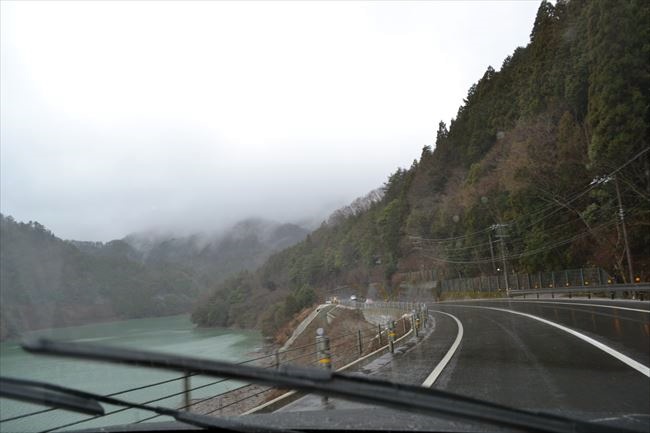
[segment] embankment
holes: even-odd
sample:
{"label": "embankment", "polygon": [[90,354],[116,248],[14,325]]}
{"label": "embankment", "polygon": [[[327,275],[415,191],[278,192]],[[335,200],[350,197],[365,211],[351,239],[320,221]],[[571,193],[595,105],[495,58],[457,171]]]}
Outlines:
{"label": "embankment", "polygon": [[[331,366],[334,370],[339,369],[360,358],[376,352],[387,343],[387,335],[385,326],[378,327],[377,321],[400,318],[401,312],[397,310],[383,311],[378,314],[372,314],[371,310],[361,310],[341,305],[324,304],[317,307],[307,314],[301,314],[302,319],[282,346],[276,350],[274,356],[270,356],[261,361],[257,365],[273,369],[278,362],[284,365],[319,366],[316,345],[316,330],[321,327],[330,341]],[[256,385],[246,385],[237,389],[198,403],[192,406],[192,411],[200,414],[233,415],[244,413],[287,394],[288,390],[277,389]],[[405,319],[405,323],[398,322],[396,339],[402,336],[406,330],[410,329],[410,321]],[[286,330],[283,330],[279,339],[283,341],[286,337]],[[284,398],[282,404],[291,400]]]}

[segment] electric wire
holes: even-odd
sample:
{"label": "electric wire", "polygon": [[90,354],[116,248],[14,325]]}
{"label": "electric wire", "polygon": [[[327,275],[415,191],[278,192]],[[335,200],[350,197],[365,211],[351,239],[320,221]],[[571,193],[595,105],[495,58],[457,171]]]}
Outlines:
{"label": "electric wire", "polygon": [[[560,210],[597,187],[605,183],[623,169],[650,150],[650,147],[646,147],[615,169],[610,172],[606,175],[602,176],[597,180],[592,179],[588,185],[582,190],[572,195],[565,200],[564,206],[556,203],[552,203],[539,210],[526,215],[522,215],[514,219],[502,222],[502,224],[513,225],[519,220],[533,217],[551,210],[550,212],[539,219],[529,223],[524,228],[533,226],[538,224],[556,213]],[[412,239],[427,241],[431,243],[442,243],[472,237],[478,234],[485,233],[491,230],[494,225],[489,225],[491,226],[459,236],[455,236],[444,238],[425,238],[417,236],[411,236]]]}

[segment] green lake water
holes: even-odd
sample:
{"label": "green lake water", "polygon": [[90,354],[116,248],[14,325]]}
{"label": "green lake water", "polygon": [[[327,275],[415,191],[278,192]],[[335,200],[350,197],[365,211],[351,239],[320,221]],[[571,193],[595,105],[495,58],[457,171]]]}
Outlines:
{"label": "green lake water", "polygon": [[[58,340],[93,343],[237,362],[257,357],[263,344],[262,336],[256,331],[194,328],[187,315],[178,316],[130,320],[32,332],[27,336],[44,336]],[[40,380],[105,395],[169,379],[180,377],[180,373],[110,364],[91,361],[76,361],[27,353],[21,349],[17,341],[8,341],[0,344],[0,374],[4,376]],[[19,420],[0,423],[0,432],[40,431],[91,417],[62,410],[56,410]],[[128,410],[65,428],[71,430],[135,422],[154,415],[150,412],[138,410]],[[183,387],[183,380],[173,382],[120,395],[115,397],[135,402],[142,402],[181,392]],[[0,398],[0,420],[44,409],[43,407]],[[193,391],[191,395],[193,399],[211,396],[242,385],[240,382],[228,381]],[[152,403],[159,406],[178,407],[183,404],[183,395],[178,395]],[[219,378],[193,377],[191,381],[192,388],[215,381]],[[118,407],[104,405],[106,412],[117,410]]]}

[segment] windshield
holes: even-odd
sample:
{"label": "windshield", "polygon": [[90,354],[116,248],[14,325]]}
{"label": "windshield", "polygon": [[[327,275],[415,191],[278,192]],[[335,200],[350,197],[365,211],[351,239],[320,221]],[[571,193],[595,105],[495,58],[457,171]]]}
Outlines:
{"label": "windshield", "polygon": [[154,2],[1,2],[0,192],[0,431],[15,432],[148,428],[319,429],[470,431],[627,429],[646,432],[650,427],[650,172],[648,48],[650,3],[559,0],[520,2]]}

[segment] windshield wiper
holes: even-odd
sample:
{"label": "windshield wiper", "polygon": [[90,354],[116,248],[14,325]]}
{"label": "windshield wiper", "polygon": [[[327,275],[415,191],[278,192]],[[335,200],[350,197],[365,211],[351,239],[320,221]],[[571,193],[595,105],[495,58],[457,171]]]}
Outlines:
{"label": "windshield wiper", "polygon": [[203,428],[226,430],[238,432],[253,433],[270,431],[275,432],[289,432],[290,430],[275,429],[246,422],[235,421],[192,413],[164,407],[136,403],[48,383],[36,381],[4,377],[0,377],[0,396],[27,402],[93,415],[105,415],[104,410],[100,403],[150,411],[160,415],[172,417],[178,421],[187,424]]}
{"label": "windshield wiper", "polygon": [[323,369],[292,366],[281,366],[278,371],[252,366],[166,354],[88,344],[57,342],[45,339],[36,339],[24,343],[23,348],[29,352],[74,358],[113,362],[145,367],[149,367],[238,379],[255,383],[293,389],[322,395],[338,397],[364,403],[370,403],[430,415],[445,415],[538,431],[563,433],[568,432],[610,432],[612,427],[549,414],[526,411],[433,389],[410,385],[400,384],[358,375],[348,375]]}
{"label": "windshield wiper", "polygon": [[4,397],[29,403],[33,403],[73,411],[90,415],[104,415],[104,410],[102,406],[98,404],[96,399],[84,397],[69,393],[64,389],[55,389],[58,387],[38,382],[0,377],[0,397]]}

